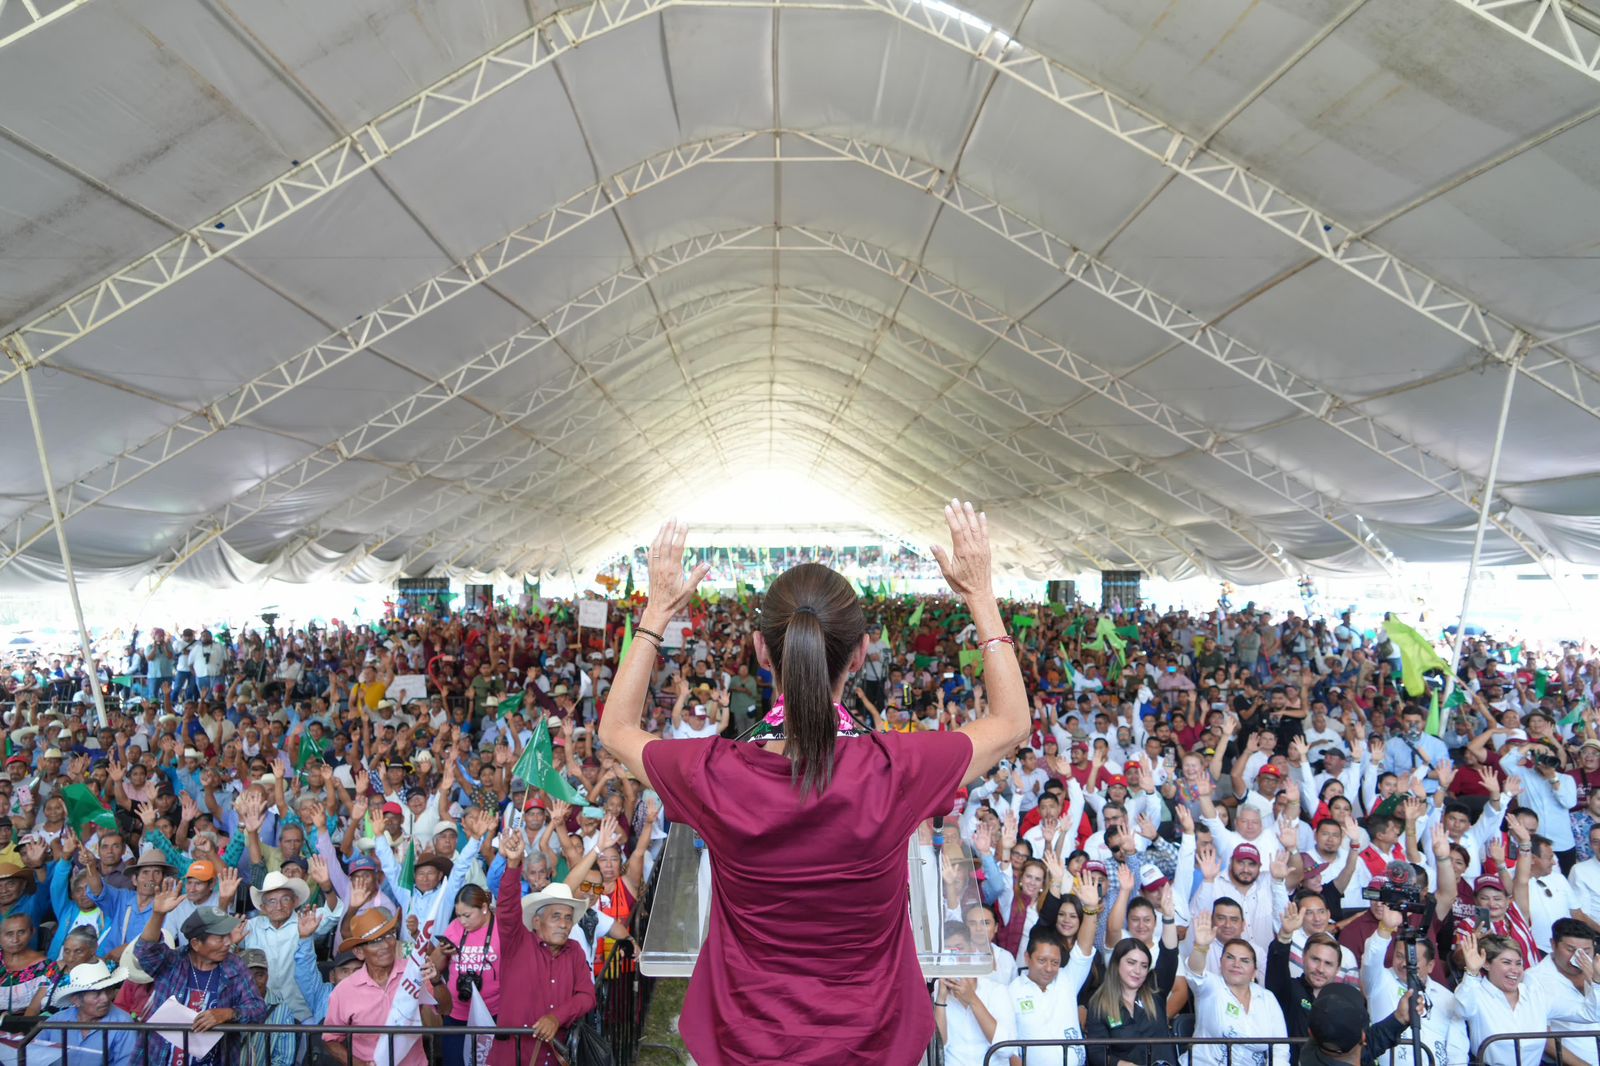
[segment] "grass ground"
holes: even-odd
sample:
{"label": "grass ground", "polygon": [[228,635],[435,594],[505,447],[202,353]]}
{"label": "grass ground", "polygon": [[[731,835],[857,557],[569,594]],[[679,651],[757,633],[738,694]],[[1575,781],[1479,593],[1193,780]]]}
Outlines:
{"label": "grass ground", "polygon": [[[682,1040],[673,1027],[673,1022],[681,1012],[687,985],[687,979],[659,979],[656,984],[644,1025],[643,1045],[638,1060],[639,1066],[685,1066],[692,1062],[686,1051]],[[676,1050],[677,1056],[650,1045],[663,1045]]]}

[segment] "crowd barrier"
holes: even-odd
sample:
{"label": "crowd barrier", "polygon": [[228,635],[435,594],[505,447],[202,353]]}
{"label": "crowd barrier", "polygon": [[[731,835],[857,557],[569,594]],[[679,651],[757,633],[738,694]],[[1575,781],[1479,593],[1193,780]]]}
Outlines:
{"label": "crowd barrier", "polygon": [[[1267,1066],[1271,1058],[1271,1049],[1277,1046],[1292,1048],[1304,1043],[1304,1038],[1216,1037],[1175,1036],[1150,1043],[1139,1056],[1131,1057],[1127,1050],[1128,1041],[1114,1038],[1074,1038],[1055,1040],[1018,1040],[1001,1042],[990,1046],[985,1055],[984,1066],[1009,1066],[1012,1055],[1021,1059],[1025,1066],[1037,1066],[1041,1063],[1084,1063],[1088,1049],[1095,1047],[1115,1047],[1119,1049],[1116,1061],[1132,1062],[1136,1066],[1184,1066],[1161,1056],[1163,1048],[1176,1050],[1180,1059],[1188,1060],[1187,1052],[1197,1046],[1214,1046],[1223,1048],[1225,1066]],[[1425,1066],[1447,1066],[1434,1062],[1432,1051],[1424,1044]]]}
{"label": "crowd barrier", "polygon": [[[1544,1057],[1559,1064],[1564,1061],[1562,1051],[1571,1047],[1573,1054],[1587,1063],[1600,1062],[1600,1028],[1559,1032],[1547,1032],[1494,1034],[1485,1038],[1476,1057],[1479,1061],[1487,1063],[1497,1061],[1491,1054],[1497,1045],[1511,1045],[1512,1059],[1519,1062],[1524,1044],[1535,1043],[1542,1045],[1554,1043],[1554,1055]],[[1546,1054],[1541,1047],[1541,1055]]]}
{"label": "crowd barrier", "polygon": [[[213,1029],[225,1042],[217,1046],[229,1061],[260,1066],[290,1066],[294,1064],[338,1062],[324,1048],[328,1034],[337,1037],[351,1064],[359,1061],[353,1050],[355,1039],[374,1035],[387,1045],[388,1063],[402,1062],[414,1044],[421,1047],[431,1064],[444,1063],[438,1044],[445,1037],[487,1037],[496,1042],[511,1042],[516,1051],[516,1062],[531,1064],[548,1044],[535,1039],[529,1029],[500,1027],[446,1026],[389,1027],[377,1026],[222,1024]],[[113,1060],[110,1048],[115,1032],[132,1032],[141,1037],[148,1034],[164,1047],[166,1042],[154,1036],[162,1027],[148,1022],[69,1023],[53,1027],[47,1018],[16,1047],[17,1066],[124,1066],[121,1061]],[[170,1030],[186,1060],[192,1062],[190,1043],[198,1034]],[[291,1037],[296,1041],[292,1059],[272,1049],[276,1038]],[[147,1055],[143,1039],[131,1057],[131,1066],[147,1066],[155,1060]],[[557,1048],[561,1061],[577,1066],[588,1066],[582,1057],[569,1061],[564,1047]]]}

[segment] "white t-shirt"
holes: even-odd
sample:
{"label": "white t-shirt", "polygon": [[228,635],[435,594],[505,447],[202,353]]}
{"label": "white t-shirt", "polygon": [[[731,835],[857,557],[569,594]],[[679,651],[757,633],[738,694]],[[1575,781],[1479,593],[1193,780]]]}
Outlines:
{"label": "white t-shirt", "polygon": [[[1287,1036],[1286,1023],[1278,1001],[1258,985],[1251,986],[1248,1006],[1240,1002],[1219,975],[1193,973],[1186,964],[1182,971],[1196,995],[1195,1037],[1244,1037],[1283,1038]],[[1231,1066],[1266,1066],[1270,1059],[1272,1066],[1289,1066],[1289,1049],[1287,1043],[1252,1045],[1196,1045],[1191,1052],[1192,1066],[1229,1066],[1228,1051],[1232,1051]]]}
{"label": "white t-shirt", "polygon": [[[1079,1015],[1078,994],[1091,969],[1094,955],[1080,955],[1078,947],[1074,944],[1063,967],[1048,987],[1043,989],[1025,973],[1016,976],[1008,987],[1014,1018],[1015,1038],[1021,1040],[1047,1040],[1078,1039],[1082,1037]],[[1030,1049],[1027,1060],[1030,1066],[1081,1066],[1085,1055],[1081,1046],[1068,1051],[1040,1048]]]}
{"label": "white t-shirt", "polygon": [[946,1020],[947,1038],[944,1049],[944,1063],[948,1066],[981,1066],[991,1044],[1017,1039],[1011,997],[1008,986],[991,980],[981,978],[975,982],[976,994],[994,1020],[995,1026],[992,1038],[987,1038],[972,1010],[955,998],[946,987],[940,986],[937,993],[946,1002]]}
{"label": "white t-shirt", "polygon": [[720,732],[716,721],[708,717],[704,726],[698,729],[691,725],[694,716],[685,715],[682,720],[682,724],[673,728],[671,739],[703,739],[717,736]]}

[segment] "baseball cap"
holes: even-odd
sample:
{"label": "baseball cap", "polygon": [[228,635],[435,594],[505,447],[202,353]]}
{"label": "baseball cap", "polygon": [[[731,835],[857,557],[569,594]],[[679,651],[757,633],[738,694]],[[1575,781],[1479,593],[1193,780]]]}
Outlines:
{"label": "baseball cap", "polygon": [[1269,763],[1260,768],[1258,772],[1258,776],[1272,776],[1281,778],[1282,774],[1279,768]]}
{"label": "baseball cap", "polygon": [[248,948],[238,952],[248,969],[269,969],[269,964],[265,950],[258,948]]}
{"label": "baseball cap", "polygon": [[402,807],[397,803],[391,801],[384,803],[380,812],[384,815],[392,814],[403,817],[404,811]]}
{"label": "baseball cap", "polygon": [[184,921],[181,930],[185,940],[194,940],[203,935],[229,935],[239,923],[237,918],[230,916],[213,907],[199,907]]}
{"label": "baseball cap", "polygon": [[1242,843],[1235,848],[1232,854],[1232,858],[1260,863],[1261,860],[1259,851],[1255,845],[1248,843]]}
{"label": "baseball cap", "polygon": [[1164,886],[1168,884],[1168,880],[1153,863],[1145,863],[1140,870],[1139,876],[1140,886],[1143,891],[1156,892],[1160,891]]}
{"label": "baseball cap", "polygon": [[1486,890],[1492,890],[1505,894],[1507,890],[1499,876],[1488,874],[1482,874],[1473,883],[1473,889],[1474,895]]}
{"label": "baseball cap", "polygon": [[204,882],[213,880],[218,876],[214,864],[209,860],[196,860],[191,862],[185,875],[185,878],[199,880]]}
{"label": "baseball cap", "polygon": [[1345,1054],[1360,1043],[1369,1024],[1368,1010],[1361,992],[1352,985],[1334,983],[1327,986],[1318,994],[1311,1010],[1308,1023],[1310,1039],[1322,1049],[1333,1054]]}

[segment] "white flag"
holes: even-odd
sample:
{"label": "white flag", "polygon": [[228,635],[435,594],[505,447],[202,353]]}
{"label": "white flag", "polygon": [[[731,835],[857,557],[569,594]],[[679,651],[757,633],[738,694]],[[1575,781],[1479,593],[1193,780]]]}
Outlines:
{"label": "white flag", "polygon": [[[467,1024],[472,1027],[496,1025],[496,1021],[490,1012],[479,988],[474,983]],[[475,1038],[475,1066],[486,1066],[494,1038],[490,1035],[480,1035]]]}
{"label": "white flag", "polygon": [[[385,1023],[385,1027],[420,1027],[422,1023],[419,997],[422,991],[421,969],[427,959],[420,950],[413,950],[405,961],[403,974]],[[417,1035],[400,1034],[393,1037],[379,1036],[374,1058],[375,1066],[391,1066],[403,1060],[420,1039]]]}

